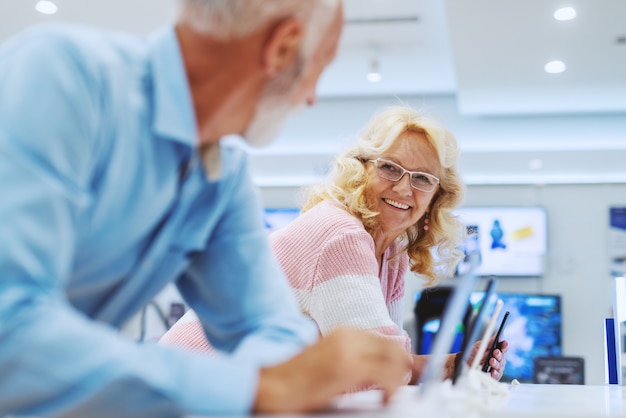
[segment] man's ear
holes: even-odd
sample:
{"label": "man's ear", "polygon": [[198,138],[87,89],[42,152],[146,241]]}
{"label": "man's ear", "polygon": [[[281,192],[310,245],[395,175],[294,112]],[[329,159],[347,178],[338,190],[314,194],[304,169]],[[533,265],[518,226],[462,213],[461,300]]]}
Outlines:
{"label": "man's ear", "polygon": [[264,45],[261,57],[261,64],[265,73],[269,76],[274,76],[290,66],[298,57],[303,39],[304,33],[304,27],[302,21],[296,18],[291,17],[281,21],[271,31]]}

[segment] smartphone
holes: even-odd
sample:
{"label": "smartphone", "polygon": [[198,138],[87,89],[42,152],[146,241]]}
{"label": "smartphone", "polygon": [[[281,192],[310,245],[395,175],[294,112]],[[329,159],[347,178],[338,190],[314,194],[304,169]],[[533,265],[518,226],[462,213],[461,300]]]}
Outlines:
{"label": "smartphone", "polygon": [[509,315],[509,311],[506,311],[502,320],[499,326],[498,330],[491,346],[486,360],[482,368],[482,372],[491,372],[491,366],[489,365],[489,361],[493,356],[494,350],[498,347],[500,340],[501,335],[505,326],[507,319]]}
{"label": "smartphone", "polygon": [[[456,355],[460,357],[460,361],[455,361],[455,366],[452,379],[453,384],[455,384],[460,376],[471,352],[479,332],[483,323],[483,317],[489,305],[490,305],[491,297],[494,291],[496,283],[496,279],[492,276],[489,280],[481,302],[477,311],[469,322],[468,328],[464,334],[460,352]],[[469,309],[472,309],[471,305]]]}

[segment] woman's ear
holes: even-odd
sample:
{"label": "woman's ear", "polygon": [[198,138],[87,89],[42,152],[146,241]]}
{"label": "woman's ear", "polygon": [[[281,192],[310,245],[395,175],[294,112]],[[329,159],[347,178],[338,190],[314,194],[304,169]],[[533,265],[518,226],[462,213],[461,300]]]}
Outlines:
{"label": "woman's ear", "polygon": [[290,66],[295,62],[299,55],[304,35],[304,26],[301,20],[294,17],[290,17],[281,21],[271,30],[262,50],[261,63],[265,73],[269,76],[274,76]]}

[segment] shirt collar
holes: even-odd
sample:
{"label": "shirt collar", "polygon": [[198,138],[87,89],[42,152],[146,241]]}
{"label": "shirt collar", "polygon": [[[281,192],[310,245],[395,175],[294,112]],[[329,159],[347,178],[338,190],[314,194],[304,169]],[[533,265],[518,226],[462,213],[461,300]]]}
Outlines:
{"label": "shirt collar", "polygon": [[191,147],[197,146],[197,129],[189,86],[177,37],[173,25],[168,25],[152,33],[148,41],[154,92],[154,115],[153,128],[154,132],[183,143]]}

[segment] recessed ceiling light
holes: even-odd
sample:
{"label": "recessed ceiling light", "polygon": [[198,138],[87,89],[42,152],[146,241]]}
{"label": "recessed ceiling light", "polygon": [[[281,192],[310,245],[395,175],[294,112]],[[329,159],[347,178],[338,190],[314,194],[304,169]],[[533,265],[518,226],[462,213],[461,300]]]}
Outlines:
{"label": "recessed ceiling light", "polygon": [[379,70],[378,64],[378,60],[377,59],[373,59],[370,63],[370,67],[366,77],[367,80],[372,83],[377,83],[381,81],[382,80],[382,76]]}
{"label": "recessed ceiling light", "polygon": [[369,72],[366,77],[369,82],[374,83],[380,82],[382,78],[381,74],[377,72]]}
{"label": "recessed ceiling light", "polygon": [[534,170],[538,170],[542,168],[543,166],[543,161],[540,159],[532,159],[534,160],[530,160],[528,164],[529,169]]}
{"label": "recessed ceiling light", "polygon": [[560,21],[564,21],[571,20],[575,18],[577,14],[575,9],[571,7],[564,7],[555,11],[554,16],[554,18]]}
{"label": "recessed ceiling light", "polygon": [[548,73],[552,74],[556,74],[561,73],[565,71],[567,67],[566,66],[562,61],[556,60],[554,61],[548,62],[544,67],[545,71]]}
{"label": "recessed ceiling light", "polygon": [[56,4],[51,1],[43,0],[36,2],[35,9],[39,12],[45,14],[55,14],[58,10],[58,8]]}

